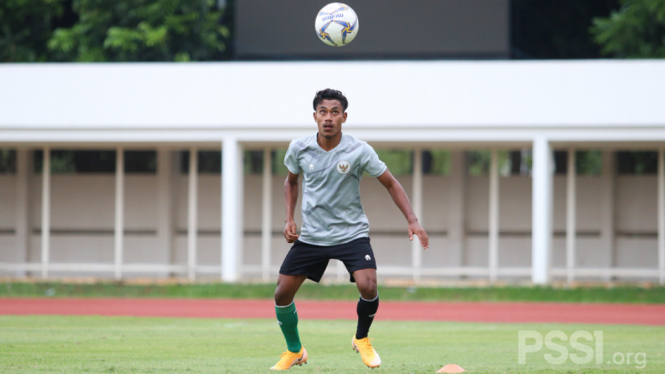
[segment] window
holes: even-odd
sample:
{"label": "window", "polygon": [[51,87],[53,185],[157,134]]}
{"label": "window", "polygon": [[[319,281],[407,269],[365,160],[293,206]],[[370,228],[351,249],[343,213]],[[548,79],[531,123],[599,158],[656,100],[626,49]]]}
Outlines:
{"label": "window", "polygon": [[[473,176],[489,175],[490,170],[491,154],[491,150],[481,150],[477,151],[471,151],[467,152],[467,165],[468,175]],[[510,155],[510,152],[506,151],[497,151],[498,158],[499,170],[499,175],[506,176],[511,174],[512,167]]]}
{"label": "window", "polygon": [[[52,150],[50,155],[51,173],[58,174],[89,173],[115,173],[116,151],[83,151],[61,150]],[[34,160],[33,164],[35,173],[41,173],[43,169],[43,150],[38,150],[33,153]]]}
{"label": "window", "polygon": [[658,169],[658,152],[648,151],[620,151],[615,153],[615,156],[618,174],[656,174]]}
{"label": "window", "polygon": [[248,150],[244,152],[244,175],[254,175],[263,173],[263,158],[264,152],[260,150]]}
{"label": "window", "polygon": [[394,150],[378,149],[376,151],[379,157],[379,159],[383,161],[394,176],[407,175],[412,174],[413,170],[413,151],[407,150]]}
{"label": "window", "polygon": [[[602,152],[598,150],[575,151],[575,166],[577,175],[600,175],[602,171]],[[566,174],[568,170],[568,151],[554,151],[555,174]]]}
{"label": "window", "polygon": [[[198,151],[198,173],[203,174],[218,174],[222,172],[222,151]],[[244,172],[245,175],[256,174],[263,174],[263,150],[248,150],[243,152]],[[184,174],[189,174],[189,151],[184,151],[180,153],[181,162],[180,167],[180,172]]]}
{"label": "window", "polygon": [[532,175],[533,158],[531,149],[523,149],[516,151],[510,151],[509,155],[510,169],[510,175]]}
{"label": "window", "polygon": [[423,152],[422,156],[423,166],[423,173],[427,175],[449,175],[451,170],[451,155],[450,151],[444,150],[428,150]]}
{"label": "window", "polygon": [[157,155],[156,151],[124,151],[124,168],[126,173],[144,173],[153,174],[157,172]]}
{"label": "window", "polygon": [[[96,173],[116,173],[116,150],[51,150],[51,172],[55,174],[73,174]],[[156,173],[157,162],[155,151],[124,151],[124,167],[126,173]],[[43,150],[38,150],[33,153],[34,160],[33,164],[35,173],[41,173],[43,168]]]}
{"label": "window", "polygon": [[16,171],[16,150],[0,149],[0,174],[14,174]]}
{"label": "window", "polygon": [[[220,174],[222,170],[222,155],[221,151],[198,151],[198,174]],[[183,151],[181,154],[181,172],[185,174],[189,174],[189,161],[190,151]]]}

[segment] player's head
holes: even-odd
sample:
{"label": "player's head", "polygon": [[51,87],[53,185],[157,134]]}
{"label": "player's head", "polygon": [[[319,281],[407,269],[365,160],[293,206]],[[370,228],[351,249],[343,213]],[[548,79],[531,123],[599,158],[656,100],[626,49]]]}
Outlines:
{"label": "player's head", "polygon": [[319,131],[319,135],[325,138],[332,139],[341,135],[341,126],[346,121],[347,115],[345,111],[348,106],[348,102],[346,98],[340,91],[331,89],[327,89],[318,91],[314,99],[314,107],[315,111],[313,115]]}
{"label": "player's head", "polygon": [[342,108],[344,113],[348,107],[348,102],[347,98],[343,95],[341,91],[333,89],[328,88],[317,92],[313,101],[313,107],[316,112],[318,107],[323,100],[337,100],[340,104]]}

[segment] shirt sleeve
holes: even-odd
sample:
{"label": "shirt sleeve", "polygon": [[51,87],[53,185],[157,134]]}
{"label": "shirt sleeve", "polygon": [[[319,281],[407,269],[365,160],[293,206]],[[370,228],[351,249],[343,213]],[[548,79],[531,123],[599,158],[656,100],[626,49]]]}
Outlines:
{"label": "shirt sleeve", "polygon": [[300,174],[301,170],[298,160],[298,152],[297,147],[294,140],[290,144],[284,158],[284,164],[291,173],[296,174]]}
{"label": "shirt sleeve", "polygon": [[362,167],[370,176],[374,177],[378,177],[384,173],[388,169],[384,162],[380,160],[375,150],[369,144],[365,144],[363,150]]}

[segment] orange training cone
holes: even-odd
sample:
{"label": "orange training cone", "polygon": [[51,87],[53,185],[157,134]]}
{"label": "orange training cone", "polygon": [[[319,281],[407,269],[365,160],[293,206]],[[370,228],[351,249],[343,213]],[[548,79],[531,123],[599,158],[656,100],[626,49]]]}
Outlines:
{"label": "orange training cone", "polygon": [[463,368],[455,364],[447,364],[442,368],[435,373],[462,373],[467,371],[463,369]]}

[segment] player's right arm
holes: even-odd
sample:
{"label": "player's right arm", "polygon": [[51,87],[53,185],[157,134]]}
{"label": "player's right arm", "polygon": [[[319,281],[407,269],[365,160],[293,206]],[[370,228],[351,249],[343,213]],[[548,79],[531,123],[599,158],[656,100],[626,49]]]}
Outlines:
{"label": "player's right arm", "polygon": [[292,243],[298,239],[297,230],[297,226],[294,220],[294,213],[297,201],[299,189],[298,180],[300,174],[294,174],[289,171],[284,186],[284,190],[286,206],[286,211],[285,228],[283,233],[287,243]]}

